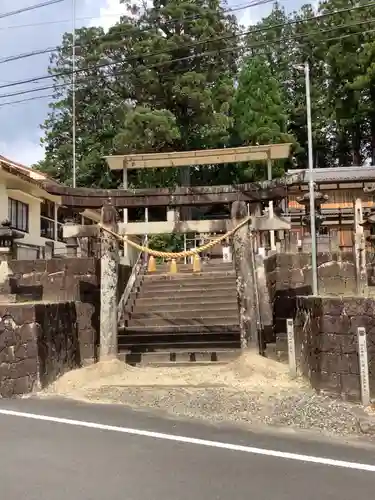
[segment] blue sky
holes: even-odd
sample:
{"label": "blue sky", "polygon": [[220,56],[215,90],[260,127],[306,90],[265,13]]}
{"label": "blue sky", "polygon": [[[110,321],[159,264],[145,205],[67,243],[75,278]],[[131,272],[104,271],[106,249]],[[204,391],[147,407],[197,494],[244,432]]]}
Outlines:
{"label": "blue sky", "polygon": [[[0,19],[0,60],[5,57],[58,45],[64,32],[72,30],[72,0],[64,0],[54,5],[13,16]],[[46,91],[17,97],[0,98],[0,154],[26,165],[30,165],[43,158],[43,150],[39,144],[41,134],[40,125],[45,119],[48,109],[48,100],[44,99],[11,105],[1,105],[10,101],[50,93]],[[118,0],[76,0],[76,26],[101,25],[106,29],[116,22],[125,9]],[[29,58],[0,64],[0,86],[14,81],[27,79],[47,74],[49,54],[44,54]],[[255,22],[270,12],[272,3],[265,5],[242,10],[237,13],[240,22],[247,25]],[[39,3],[43,0],[1,0],[0,15]],[[38,82],[0,89],[0,95],[30,89],[42,85]],[[297,9],[307,1],[301,0],[279,0],[290,11]],[[236,6],[245,5],[250,2],[246,0],[229,0],[229,5]]]}

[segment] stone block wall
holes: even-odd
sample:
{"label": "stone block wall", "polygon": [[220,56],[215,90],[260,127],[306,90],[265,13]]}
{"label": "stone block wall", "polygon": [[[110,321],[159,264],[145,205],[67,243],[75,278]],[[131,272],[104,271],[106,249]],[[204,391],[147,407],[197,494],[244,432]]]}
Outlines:
{"label": "stone block wall", "polygon": [[[99,342],[100,305],[100,259],[90,258],[56,258],[48,260],[23,261],[11,260],[9,266],[11,272],[10,283],[10,293],[16,297],[17,302],[31,301],[56,302],[76,301],[76,313],[78,318],[80,339],[81,358],[83,362],[92,362],[97,356],[97,349]],[[120,298],[125,288],[131,272],[131,267],[123,265],[119,265],[118,296]]]}
{"label": "stone block wall", "polygon": [[80,331],[75,302],[59,302],[61,303],[0,304],[0,397],[11,397],[27,393],[45,387],[65,372],[81,365],[81,357],[79,335]]}
{"label": "stone block wall", "polygon": [[[311,254],[302,253],[292,254],[285,253],[272,255],[266,259],[266,269],[270,291],[273,296],[280,290],[297,289],[301,287],[309,287],[310,291],[312,284],[311,261]],[[320,294],[339,296],[352,294],[356,292],[356,280],[355,265],[353,253],[321,253],[317,255],[318,273],[318,284]]]}
{"label": "stone block wall", "polygon": [[296,309],[295,324],[296,349],[299,368],[301,373],[310,380],[311,384],[316,390],[335,395],[339,395],[346,399],[360,401],[360,379],[357,337],[357,327],[366,327],[370,380],[371,397],[375,397],[375,301],[367,298],[349,297],[340,298],[298,297]]}
{"label": "stone block wall", "polygon": [[[28,261],[10,261],[9,266],[11,273],[6,291],[10,300],[4,300],[5,294],[0,305],[0,397],[9,397],[30,392],[40,387],[44,387],[68,370],[94,361],[97,357],[100,329],[100,260],[92,258],[74,258]],[[125,288],[132,269],[128,266],[119,265],[118,294],[119,300]]]}
{"label": "stone block wall", "polygon": [[[300,253],[296,254],[275,254],[267,258],[265,262],[268,288],[271,301],[273,305],[274,339],[279,356],[283,356],[287,349],[286,342],[286,319],[295,316],[297,297],[311,295],[312,291],[311,258],[311,254]],[[356,278],[354,262],[352,253],[342,253],[338,254],[322,253],[317,255],[318,267],[318,285],[319,293],[323,295],[335,296],[352,295],[356,292]]]}

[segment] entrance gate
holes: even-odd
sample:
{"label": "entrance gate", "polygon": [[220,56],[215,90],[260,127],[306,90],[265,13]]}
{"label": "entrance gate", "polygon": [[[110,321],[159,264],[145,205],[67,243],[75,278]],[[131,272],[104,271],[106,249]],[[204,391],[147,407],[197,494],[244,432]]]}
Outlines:
{"label": "entrance gate", "polygon": [[[171,189],[127,189],[127,171],[134,168],[185,167],[189,165],[204,165],[254,161],[265,161],[270,172],[272,161],[289,157],[290,144],[273,145],[178,153],[170,153],[118,156],[107,157],[107,161],[111,170],[123,170],[123,189],[111,190],[84,188],[73,188],[44,184],[46,191],[62,197],[62,204],[74,208],[102,209],[101,223],[94,226],[65,225],[63,231],[68,247],[73,250],[77,245],[77,238],[101,236],[101,358],[117,355],[117,336],[118,320],[126,308],[139,276],[144,268],[138,259],[120,303],[116,295],[117,285],[118,241],[124,241],[125,248],[132,247],[151,256],[171,258],[172,264],[171,270],[175,271],[176,259],[194,255],[195,271],[201,271],[198,256],[202,251],[229,237],[232,241],[237,281],[237,292],[239,304],[239,325],[241,336],[241,347],[258,342],[258,332],[264,328],[266,321],[273,323],[269,312],[261,312],[264,302],[261,297],[265,292],[264,276],[262,287],[255,292],[255,283],[263,273],[256,273],[253,249],[262,245],[264,234],[269,233],[271,250],[276,250],[275,232],[289,230],[290,226],[288,221],[274,214],[274,203],[278,204],[285,198],[287,185],[294,179],[285,178],[232,186],[178,187]],[[174,233],[215,233],[221,235],[203,248],[173,254],[155,251],[130,239],[134,236]],[[180,208],[224,203],[232,206],[231,219],[205,220],[181,220]],[[159,222],[129,222],[127,209],[135,207],[162,207],[167,209],[167,220]],[[118,224],[116,209],[122,208],[124,214],[123,221]],[[266,202],[269,208],[266,214],[262,214],[262,205]],[[151,259],[149,270],[154,270]],[[121,310],[118,315],[118,304]]]}

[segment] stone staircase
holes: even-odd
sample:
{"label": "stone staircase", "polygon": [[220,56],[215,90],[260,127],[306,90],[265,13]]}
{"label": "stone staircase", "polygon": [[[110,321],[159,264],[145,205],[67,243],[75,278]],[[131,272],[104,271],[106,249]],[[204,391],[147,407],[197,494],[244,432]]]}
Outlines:
{"label": "stone staircase", "polygon": [[191,265],[178,265],[178,274],[170,275],[166,266],[154,273],[145,275],[140,285],[134,289],[128,301],[130,305],[127,309],[119,328],[118,344],[120,357],[124,357],[129,362],[152,362],[166,364],[180,362],[223,362],[240,353],[240,333],[235,271],[232,264],[219,261],[212,261],[202,266],[202,273],[192,274]]}

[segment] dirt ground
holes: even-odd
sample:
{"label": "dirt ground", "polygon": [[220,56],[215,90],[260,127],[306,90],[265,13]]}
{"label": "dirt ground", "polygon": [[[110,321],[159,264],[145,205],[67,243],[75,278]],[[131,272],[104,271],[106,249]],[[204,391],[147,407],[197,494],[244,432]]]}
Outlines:
{"label": "dirt ground", "polygon": [[172,415],[199,418],[215,422],[239,422],[243,424],[265,424],[275,426],[308,429],[329,434],[350,435],[359,433],[354,405],[316,394],[302,379],[290,379],[287,365],[248,352],[226,365],[175,367],[132,367],[119,361],[100,363],[67,373],[42,393],[42,397],[60,396],[88,402],[121,404],[134,408],[154,408]]}

